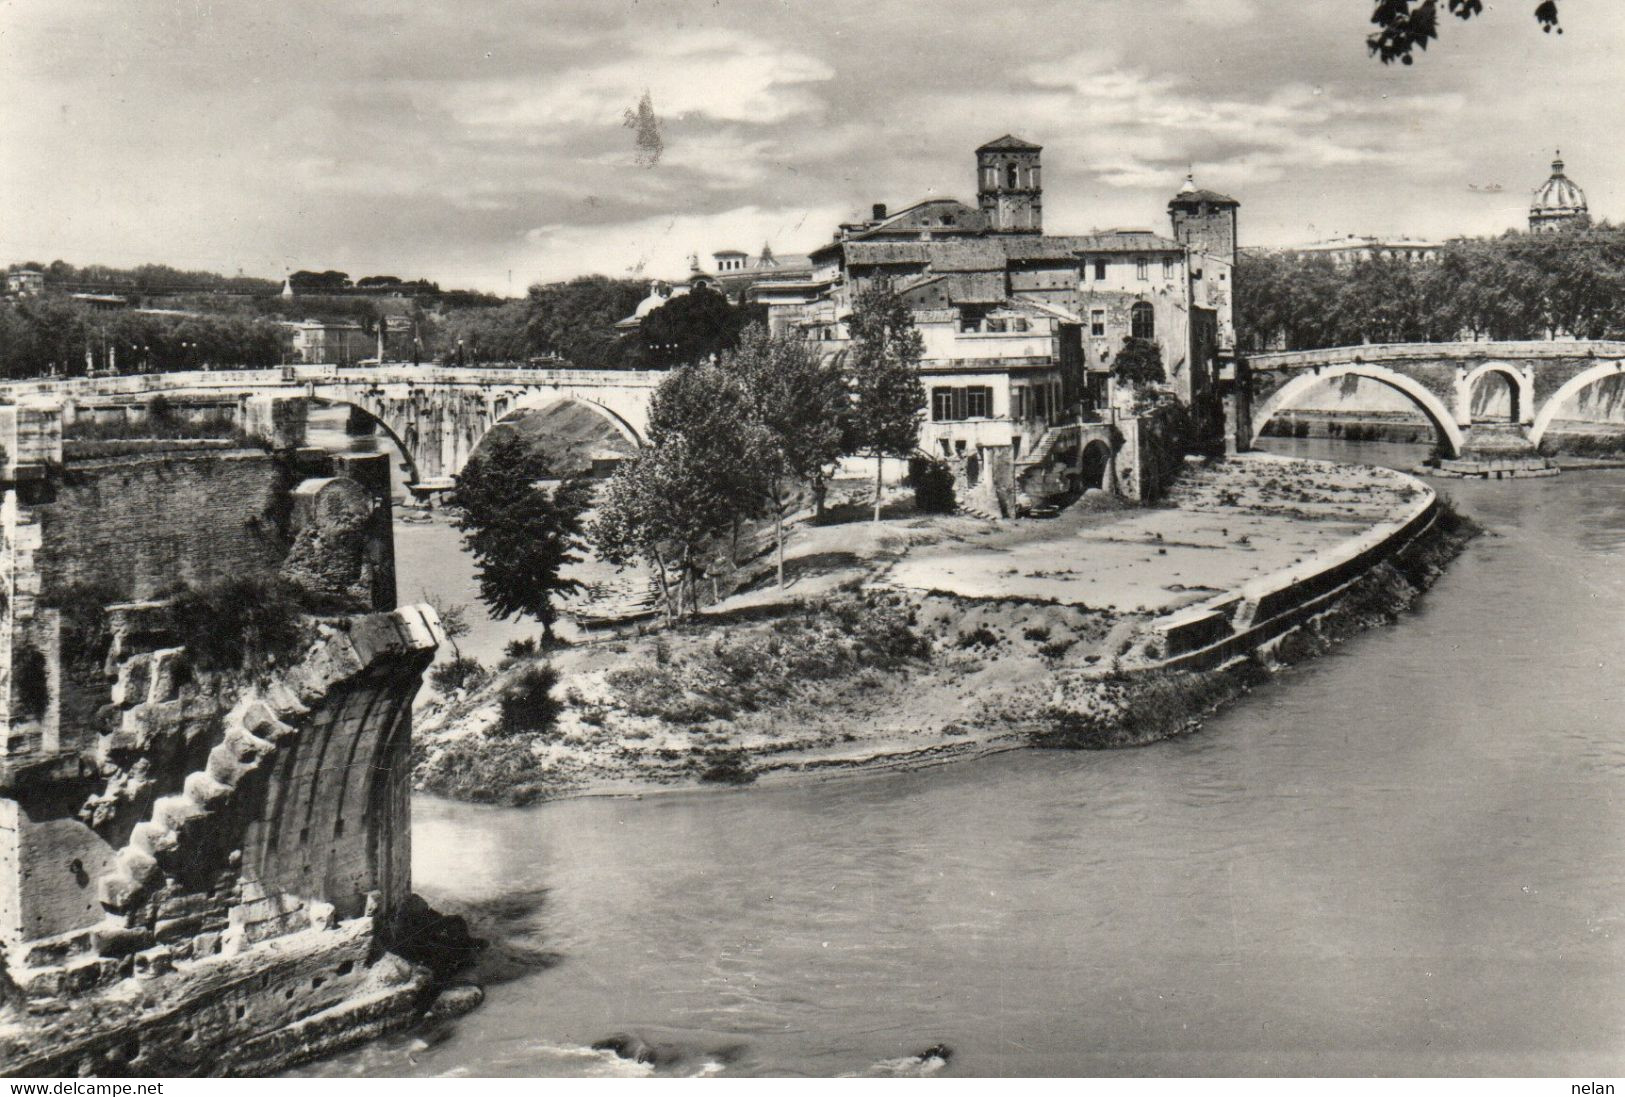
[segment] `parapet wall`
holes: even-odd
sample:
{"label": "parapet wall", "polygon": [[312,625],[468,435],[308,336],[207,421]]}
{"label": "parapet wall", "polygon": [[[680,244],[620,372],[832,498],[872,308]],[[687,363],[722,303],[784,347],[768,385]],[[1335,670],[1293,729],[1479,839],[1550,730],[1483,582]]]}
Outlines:
{"label": "parapet wall", "polygon": [[1151,653],[1157,658],[1152,670],[1199,669],[1220,665],[1258,648],[1319,611],[1377,565],[1403,551],[1433,525],[1440,507],[1436,493],[1422,481],[1402,473],[1392,472],[1415,490],[1416,498],[1395,518],[1375,525],[1334,549],[1251,581],[1239,588],[1157,619],[1148,627],[1152,637]]}

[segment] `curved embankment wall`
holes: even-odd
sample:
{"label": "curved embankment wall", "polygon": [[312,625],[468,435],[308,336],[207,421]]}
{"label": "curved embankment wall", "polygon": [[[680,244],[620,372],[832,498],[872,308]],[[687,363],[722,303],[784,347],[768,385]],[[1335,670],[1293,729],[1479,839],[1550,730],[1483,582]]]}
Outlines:
{"label": "curved embankment wall", "polygon": [[[1381,563],[1399,555],[1427,533],[1438,519],[1441,504],[1432,488],[1414,477],[1394,472],[1418,491],[1418,497],[1393,519],[1378,524],[1329,551],[1251,581],[1240,587],[1151,622],[1148,652],[1161,656],[1142,666],[1115,671],[1196,670],[1217,667],[1260,648],[1327,609],[1357,581]],[[1093,674],[1103,676],[1115,672],[1101,671]]]}

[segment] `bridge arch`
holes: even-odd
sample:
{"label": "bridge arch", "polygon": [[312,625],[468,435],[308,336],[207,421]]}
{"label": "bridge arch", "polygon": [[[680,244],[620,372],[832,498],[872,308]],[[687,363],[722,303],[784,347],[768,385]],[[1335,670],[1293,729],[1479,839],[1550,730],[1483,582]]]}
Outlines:
{"label": "bridge arch", "polygon": [[310,398],[315,402],[325,406],[350,408],[362,412],[390,441],[406,465],[409,483],[417,483],[420,478],[416,457],[411,448],[392,425],[372,409],[357,401],[335,396],[318,394]]}
{"label": "bridge arch", "polygon": [[645,440],[640,433],[624,416],[602,403],[573,393],[542,390],[533,390],[523,394],[500,414],[494,418],[492,426],[511,420],[520,415],[550,407],[560,403],[573,403],[581,405],[592,411],[611,425],[628,441],[640,449],[645,444]]}
{"label": "bridge arch", "polygon": [[1320,383],[1350,376],[1371,380],[1389,387],[1410,399],[1431,421],[1443,447],[1449,457],[1458,457],[1461,453],[1463,436],[1454,416],[1434,394],[1413,378],[1384,367],[1363,363],[1348,363],[1297,374],[1268,398],[1253,416],[1248,444],[1254,444],[1269,420]]}
{"label": "bridge arch", "polygon": [[1510,423],[1527,423],[1534,412],[1535,397],[1532,379],[1525,371],[1520,370],[1506,362],[1484,362],[1466,374],[1461,383],[1459,398],[1461,405],[1458,423],[1470,423],[1472,419],[1473,397],[1478,384],[1488,375],[1496,373],[1507,380],[1511,403]]}
{"label": "bridge arch", "polygon": [[1540,408],[1528,433],[1530,443],[1537,447],[1564,404],[1589,386],[1609,377],[1625,374],[1625,360],[1615,359],[1591,367],[1574,376],[1555,391]]}

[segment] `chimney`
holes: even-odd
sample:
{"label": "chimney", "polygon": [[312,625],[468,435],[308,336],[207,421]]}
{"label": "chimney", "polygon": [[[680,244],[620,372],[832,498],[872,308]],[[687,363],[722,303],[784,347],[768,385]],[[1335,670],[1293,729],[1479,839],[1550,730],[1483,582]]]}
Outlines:
{"label": "chimney", "polygon": [[875,203],[872,207],[872,219],[876,221],[881,221],[887,218],[887,206],[883,203]]}

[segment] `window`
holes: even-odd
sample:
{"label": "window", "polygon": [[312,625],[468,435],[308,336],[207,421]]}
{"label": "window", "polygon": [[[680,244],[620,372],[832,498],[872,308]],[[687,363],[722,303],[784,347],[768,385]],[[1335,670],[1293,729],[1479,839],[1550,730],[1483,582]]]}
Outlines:
{"label": "window", "polygon": [[1155,339],[1155,322],[1153,306],[1147,302],[1142,301],[1134,304],[1131,309],[1131,333],[1134,338],[1150,340]]}
{"label": "window", "polygon": [[1029,414],[1029,418],[1038,419],[1048,419],[1048,391],[1046,386],[1040,385],[1031,388],[1032,404]]}
{"label": "window", "polygon": [[1106,333],[1106,314],[1104,309],[1092,309],[1090,315],[1090,334],[1094,337],[1103,337]]}
{"label": "window", "polygon": [[1106,279],[1107,275],[1107,259],[1097,257],[1094,261],[1094,276],[1097,281]]}
{"label": "window", "polygon": [[1018,187],[1018,168],[1013,164],[1007,168],[1007,186],[1012,189]]}
{"label": "window", "polygon": [[1148,259],[1141,257],[1136,260],[1137,278],[1140,280],[1148,280]]}
{"label": "window", "polygon": [[987,320],[984,330],[990,333],[1002,333],[1007,331],[1008,327],[1008,321],[1003,318],[991,318]]}
{"label": "window", "polygon": [[978,318],[967,316],[961,318],[959,331],[962,333],[974,333],[980,331],[980,322]]}
{"label": "window", "polygon": [[1028,332],[1030,328],[1029,321],[1025,318],[1015,318],[1010,321],[1011,329],[1014,332],[1023,333]]}
{"label": "window", "polygon": [[1165,280],[1174,278],[1174,260],[1171,258],[1164,258],[1162,262],[1162,275]]}
{"label": "window", "polygon": [[992,418],[992,389],[985,386],[969,387],[937,387],[932,389],[932,421],[957,421],[972,418]]}
{"label": "window", "polygon": [[1026,390],[1025,386],[1013,386],[1010,393],[1011,419],[1018,421],[1025,419],[1025,406]]}

